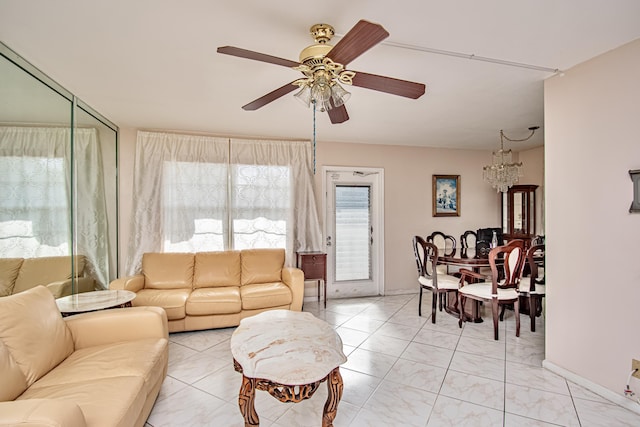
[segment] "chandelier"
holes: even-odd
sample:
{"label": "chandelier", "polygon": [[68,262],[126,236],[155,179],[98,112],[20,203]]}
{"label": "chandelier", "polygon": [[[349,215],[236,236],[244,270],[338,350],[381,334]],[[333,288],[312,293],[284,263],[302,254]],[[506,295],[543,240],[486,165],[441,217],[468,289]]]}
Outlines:
{"label": "chandelier", "polygon": [[334,29],[329,24],[318,24],[311,27],[311,32],[317,43],[304,49],[300,55],[300,66],[293,68],[301,72],[306,76],[291,83],[300,87],[300,91],[293,95],[308,107],[313,103],[323,112],[332,108],[342,106],[349,98],[351,94],[342,87],[340,83],[351,85],[355,72],[345,70],[343,65],[335,62],[325,56],[333,46],[326,44],[334,34]]}
{"label": "chandelier", "polygon": [[522,162],[514,163],[512,160],[512,149],[504,151],[504,140],[515,142],[521,142],[529,140],[534,134],[539,127],[535,126],[529,128],[531,133],[526,137],[522,139],[511,139],[504,135],[503,130],[500,130],[501,145],[499,150],[492,153],[492,164],[483,167],[483,178],[498,192],[507,192],[510,187],[517,183],[520,177],[523,176],[522,169]]}

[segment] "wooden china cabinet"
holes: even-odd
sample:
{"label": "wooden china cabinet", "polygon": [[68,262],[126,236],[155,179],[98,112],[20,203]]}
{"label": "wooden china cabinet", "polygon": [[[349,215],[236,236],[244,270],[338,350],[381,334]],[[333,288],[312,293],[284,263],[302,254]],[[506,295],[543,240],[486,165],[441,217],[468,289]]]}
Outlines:
{"label": "wooden china cabinet", "polygon": [[501,202],[502,206],[502,227],[505,240],[520,239],[524,240],[526,248],[530,245],[531,239],[535,237],[536,227],[536,209],[535,192],[538,186],[536,185],[513,185],[506,193],[502,193],[502,198]]}

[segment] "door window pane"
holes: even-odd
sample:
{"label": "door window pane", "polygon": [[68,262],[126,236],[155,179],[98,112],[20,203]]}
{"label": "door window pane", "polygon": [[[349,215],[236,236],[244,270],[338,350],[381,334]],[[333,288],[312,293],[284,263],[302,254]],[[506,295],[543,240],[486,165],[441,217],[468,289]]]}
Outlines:
{"label": "door window pane", "polygon": [[370,212],[371,200],[371,188],[367,186],[349,186],[337,185],[335,191],[335,281],[364,280],[371,280],[371,248],[370,244],[371,228],[371,216]]}

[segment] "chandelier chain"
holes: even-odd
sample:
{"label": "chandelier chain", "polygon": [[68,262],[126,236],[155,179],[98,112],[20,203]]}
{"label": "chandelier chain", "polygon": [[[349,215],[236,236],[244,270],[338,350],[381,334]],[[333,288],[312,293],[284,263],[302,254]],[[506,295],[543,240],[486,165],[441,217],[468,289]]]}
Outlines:
{"label": "chandelier chain", "polygon": [[501,140],[503,138],[511,142],[524,142],[528,140],[533,136],[535,132],[539,127],[535,126],[536,127],[530,127],[529,129],[531,133],[526,137],[521,139],[512,139],[508,137],[505,135],[503,130],[500,130]]}

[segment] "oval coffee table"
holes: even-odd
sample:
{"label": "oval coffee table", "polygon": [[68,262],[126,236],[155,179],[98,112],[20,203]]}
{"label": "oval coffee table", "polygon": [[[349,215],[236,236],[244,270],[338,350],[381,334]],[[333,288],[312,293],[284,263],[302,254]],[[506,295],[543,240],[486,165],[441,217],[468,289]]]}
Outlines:
{"label": "oval coffee table", "polygon": [[254,408],[255,389],[266,391],[281,402],[299,402],[311,397],[322,382],[327,381],[328,396],[324,406],[322,423],[322,427],[332,427],[337,411],[337,407],[344,387],[338,366],[348,361],[342,350],[342,342],[339,336],[330,325],[309,313],[284,310],[270,310],[242,320],[232,336],[230,343],[235,370],[243,374],[243,379],[239,394],[239,407],[245,421],[245,426],[259,426],[259,418]]}

